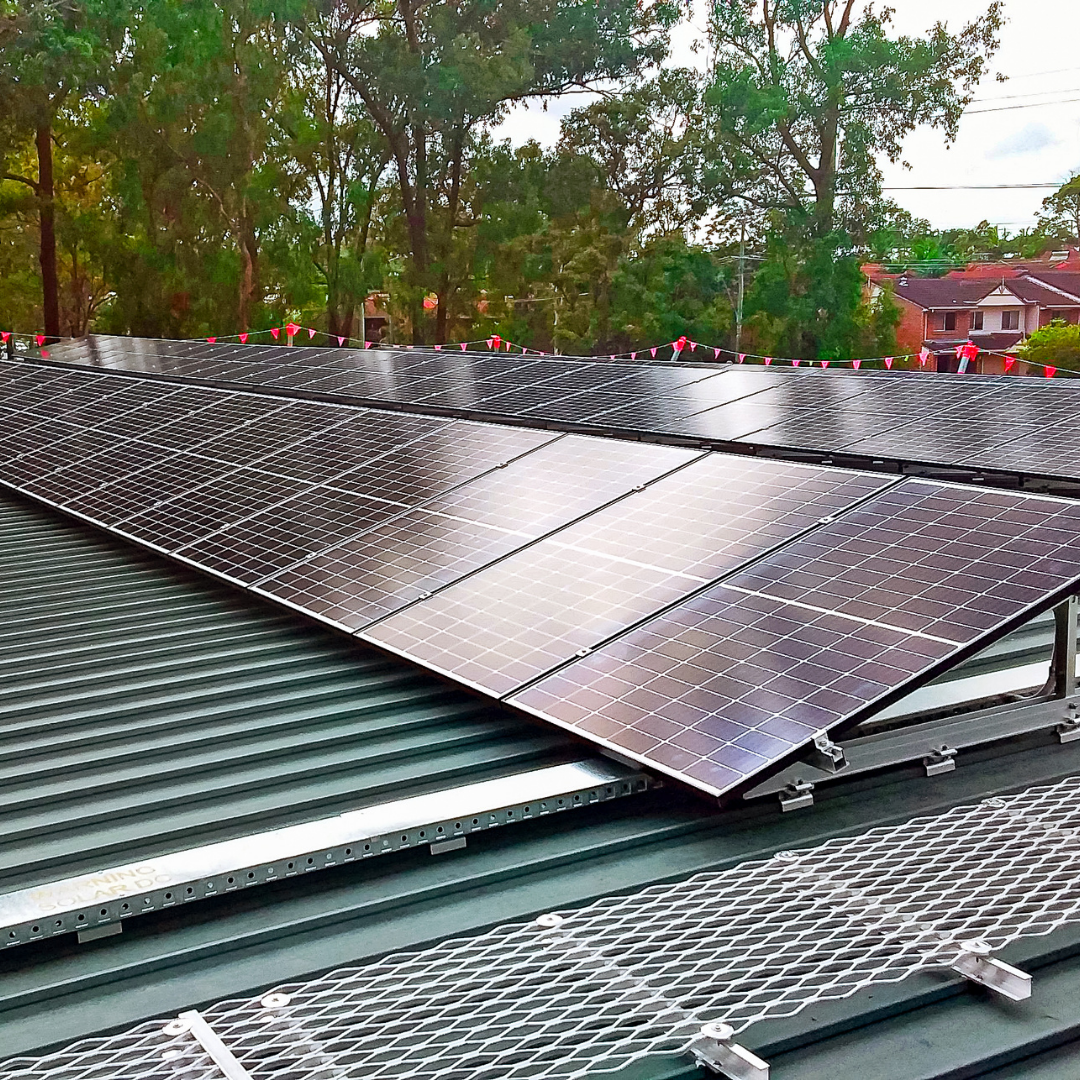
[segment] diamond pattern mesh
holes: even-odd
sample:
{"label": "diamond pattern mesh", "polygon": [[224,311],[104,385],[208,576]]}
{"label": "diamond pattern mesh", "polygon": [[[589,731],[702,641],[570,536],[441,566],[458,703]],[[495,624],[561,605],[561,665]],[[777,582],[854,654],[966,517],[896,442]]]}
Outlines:
{"label": "diamond pattern mesh", "polygon": [[815,1001],[846,997],[873,983],[900,981],[924,967],[950,965],[960,956],[959,942],[982,938],[996,949],[1021,936],[1045,935],[1080,916],[1080,777],[851,838],[620,897],[421,950],[281,988],[259,1000],[225,1001],[206,1009],[201,1019],[244,1071],[238,1075],[215,1063],[187,1019],[149,1022],[121,1035],[82,1042],[47,1057],[0,1062],[1,1080],[105,1080],[146,1078],[206,1080],[245,1074],[255,1080],[316,1080],[329,1077],[398,1080],[566,1080],[618,1069],[649,1055],[685,1052],[704,1022],[725,1021],[738,1033],[761,1019],[795,1014]]}

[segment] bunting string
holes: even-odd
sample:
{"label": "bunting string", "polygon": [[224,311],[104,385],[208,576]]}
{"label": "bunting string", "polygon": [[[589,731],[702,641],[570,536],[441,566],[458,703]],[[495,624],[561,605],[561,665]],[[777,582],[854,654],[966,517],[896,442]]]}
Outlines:
{"label": "bunting string", "polygon": [[[659,359],[668,362],[760,364],[764,366],[781,365],[793,367],[848,368],[859,371],[864,364],[882,364],[886,370],[926,370],[936,355],[924,346],[919,352],[875,357],[816,359],[777,357],[703,344],[682,336],[677,340],[633,351],[591,356],[593,360],[647,362]],[[436,351],[481,349],[538,356],[561,355],[527,347],[494,334],[485,338],[423,346],[363,340],[289,322],[282,326],[234,334],[185,339],[212,343],[238,342],[244,344],[269,336],[275,341],[291,345],[298,339],[313,343],[317,336],[330,345],[405,350],[432,348]],[[1000,350],[983,350],[970,340],[954,347],[958,374],[965,374],[980,355],[1002,358],[1005,373],[1009,373],[1018,362],[1030,372],[1039,372],[1046,377],[1080,376],[1080,372],[1031,360]],[[42,333],[24,334],[0,330],[0,340],[6,347],[10,339],[32,342],[40,350],[48,338]]]}

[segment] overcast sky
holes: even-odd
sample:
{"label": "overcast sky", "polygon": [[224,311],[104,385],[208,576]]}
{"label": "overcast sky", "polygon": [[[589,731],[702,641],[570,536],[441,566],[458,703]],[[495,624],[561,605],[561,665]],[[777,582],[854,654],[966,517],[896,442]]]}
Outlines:
{"label": "overcast sky", "polygon": [[[993,69],[1010,77],[1005,84],[985,79],[962,121],[957,142],[947,149],[940,131],[918,130],[906,140],[904,158],[912,168],[884,163],[886,185],[893,187],[1060,183],[1080,167],[1080,4],[1075,0],[1006,0],[1007,22]],[[961,190],[944,191],[890,190],[892,199],[937,227],[974,226],[984,219],[1013,231],[1035,224],[1042,198],[1053,189]],[[901,0],[893,22],[898,33],[923,33],[936,19],[943,18],[954,30],[986,8],[988,0]],[[514,111],[500,131],[518,144],[532,138],[551,146],[558,137],[559,117],[587,99],[571,96],[550,104],[546,112],[538,105]],[[673,39],[672,64],[701,67],[705,56],[692,48],[704,35],[698,19],[678,28]]]}

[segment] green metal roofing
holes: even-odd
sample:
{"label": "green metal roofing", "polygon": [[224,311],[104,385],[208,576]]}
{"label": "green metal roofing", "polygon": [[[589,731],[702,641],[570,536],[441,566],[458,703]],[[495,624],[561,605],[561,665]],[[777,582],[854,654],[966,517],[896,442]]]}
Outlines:
{"label": "green metal roofing", "polygon": [[[565,737],[508,716],[417,672],[93,531],[19,501],[0,500],[0,797],[6,829],[0,843],[0,880],[5,888],[108,865],[126,858],[323,815],[336,810],[581,756]],[[5,951],[0,969],[0,1056],[33,1052],[136,1022],[470,931],[807,845],[1080,772],[1080,742],[1061,746],[995,748],[947,776],[929,779],[912,769],[846,781],[824,789],[814,810],[782,815],[775,800],[723,812],[673,787],[472,836],[467,849],[436,857],[419,848],[131,920],[121,936],[80,945],[69,935]],[[997,1044],[981,1056],[971,1026],[985,1010],[1001,1009],[956,979],[936,985],[905,984],[882,1010],[860,994],[830,1018],[816,1008],[782,1028],[762,1028],[760,1049],[774,1056],[774,1080],[822,1076],[974,1076],[1060,1045],[1070,1027],[1064,1014],[1048,1026],[1043,1015],[1012,1025],[1008,1052]],[[936,1022],[946,1005],[957,1020],[939,1033],[936,1072],[876,1071],[884,1036],[921,1009]],[[702,1075],[682,1062],[659,1061],[634,1074],[641,1080]],[[1054,985],[1080,989],[1080,967],[1059,960]],[[1056,935],[1033,946],[1036,961],[1049,965]]]}

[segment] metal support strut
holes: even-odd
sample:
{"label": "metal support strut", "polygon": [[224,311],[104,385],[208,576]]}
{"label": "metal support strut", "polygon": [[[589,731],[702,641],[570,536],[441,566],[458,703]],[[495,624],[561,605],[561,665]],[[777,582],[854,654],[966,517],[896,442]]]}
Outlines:
{"label": "metal support strut", "polygon": [[769,1064],[738,1043],[733,1042],[733,1030],[730,1025],[721,1022],[705,1024],[702,1028],[699,1036],[691,1045],[691,1051],[698,1062],[713,1071],[732,1080],[769,1080],[770,1072]]}
{"label": "metal support strut", "polygon": [[178,1018],[165,1027],[163,1033],[172,1036],[187,1033],[198,1043],[218,1068],[225,1080],[253,1080],[250,1073],[246,1070],[198,1011],[193,1010],[179,1014]]}
{"label": "metal support strut", "polygon": [[1054,645],[1048,689],[1056,698],[1068,698],[1075,692],[1077,684],[1076,676],[1078,621],[1078,612],[1080,608],[1077,596],[1072,596],[1054,608],[1055,624]]}
{"label": "metal support strut", "polygon": [[987,987],[997,994],[1014,1001],[1026,1000],[1031,996],[1032,976],[990,955],[991,949],[987,942],[979,940],[959,942],[960,953],[952,965],[953,969],[968,979]]}

